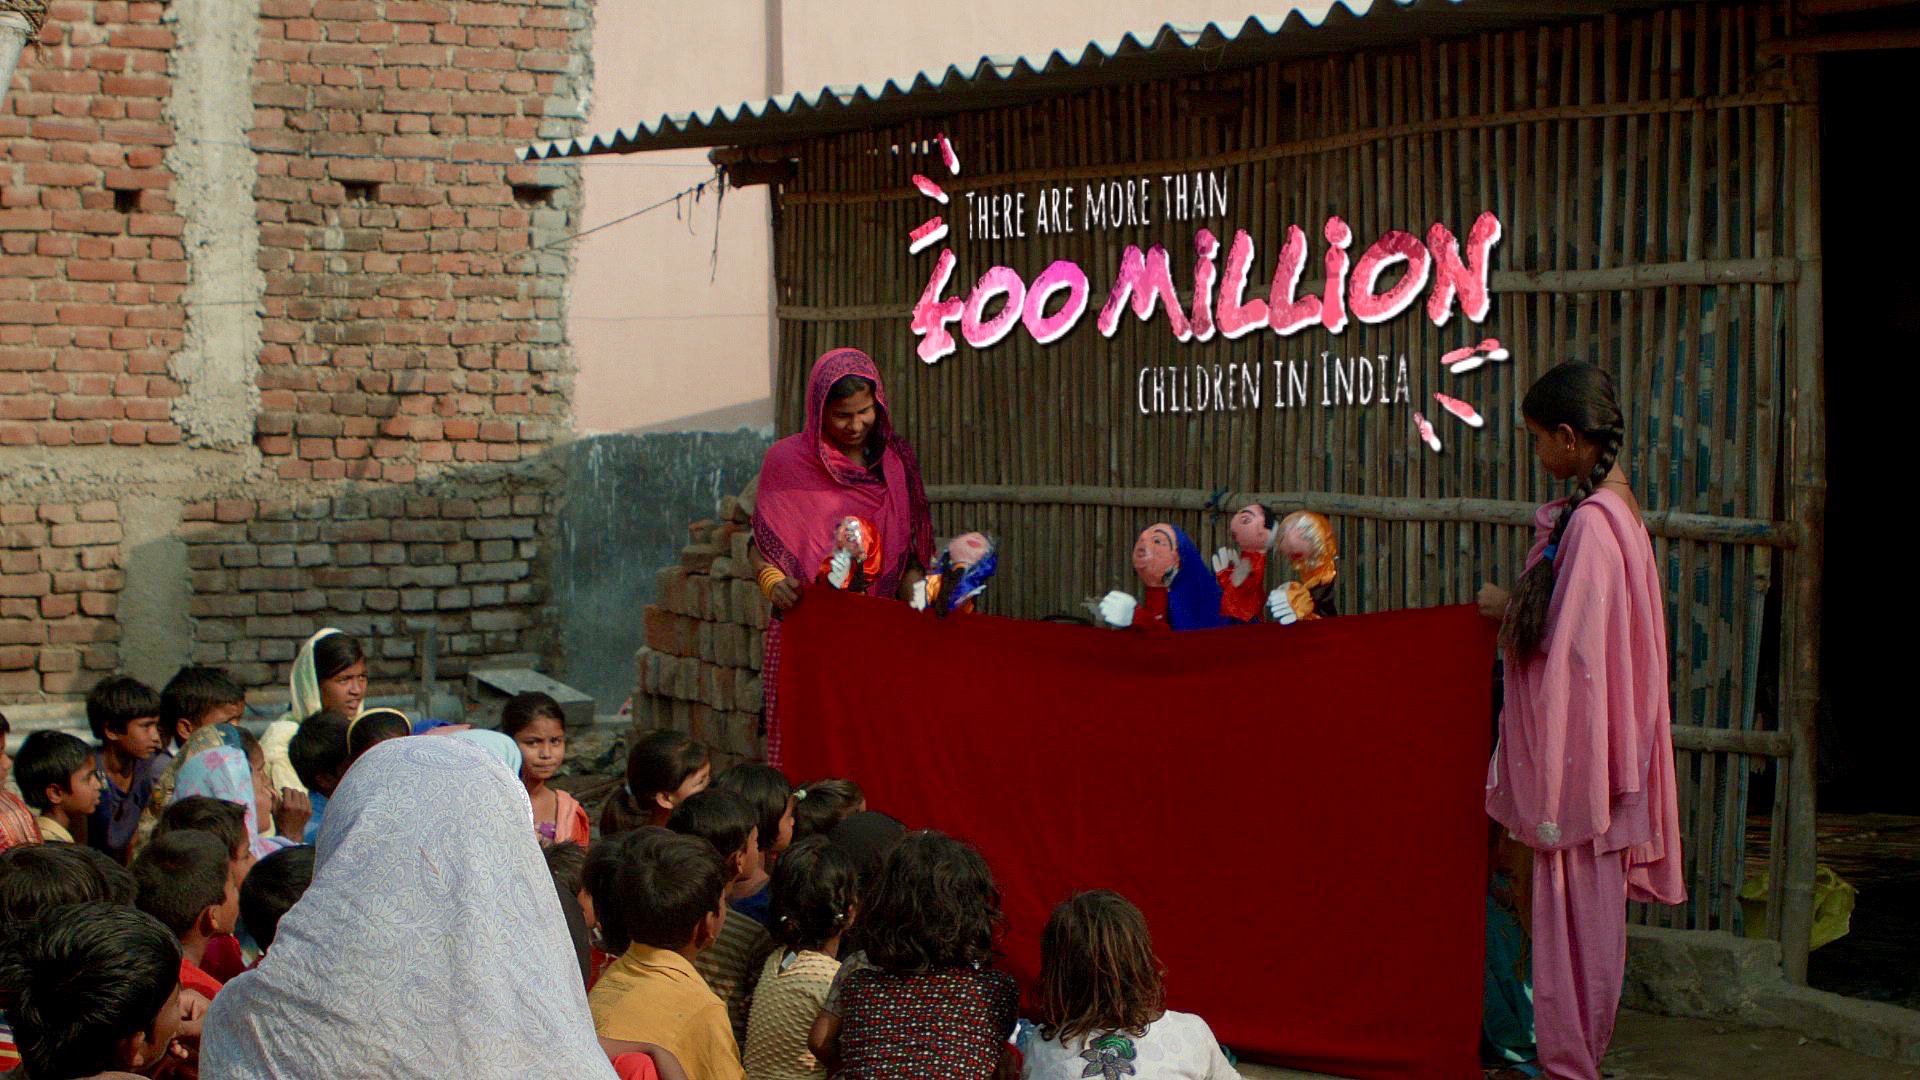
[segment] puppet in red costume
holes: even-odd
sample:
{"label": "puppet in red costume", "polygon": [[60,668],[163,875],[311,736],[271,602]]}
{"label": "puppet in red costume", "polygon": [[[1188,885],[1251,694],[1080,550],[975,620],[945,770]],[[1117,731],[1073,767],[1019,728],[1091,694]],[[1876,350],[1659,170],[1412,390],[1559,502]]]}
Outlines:
{"label": "puppet in red costume", "polygon": [[833,553],[822,562],[815,582],[838,589],[865,592],[878,573],[883,559],[882,545],[872,524],[859,516],[846,516],[835,528]]}
{"label": "puppet in red costume", "polygon": [[1258,622],[1265,597],[1265,567],[1278,533],[1276,519],[1271,510],[1259,504],[1248,504],[1236,513],[1228,530],[1236,548],[1221,547],[1214,555],[1212,566],[1222,591],[1220,614],[1235,623]]}

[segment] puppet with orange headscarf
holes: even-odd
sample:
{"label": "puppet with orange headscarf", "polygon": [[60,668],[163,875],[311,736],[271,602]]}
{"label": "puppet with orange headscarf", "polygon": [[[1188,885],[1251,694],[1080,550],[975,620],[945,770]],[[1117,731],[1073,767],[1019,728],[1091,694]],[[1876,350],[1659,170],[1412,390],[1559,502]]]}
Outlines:
{"label": "puppet with orange headscarf", "polygon": [[1273,590],[1268,597],[1268,610],[1275,621],[1284,624],[1333,616],[1338,613],[1334,605],[1333,587],[1337,572],[1338,546],[1329,520],[1321,514],[1302,510],[1288,514],[1280,523],[1278,530],[1278,549],[1291,566],[1295,579]]}

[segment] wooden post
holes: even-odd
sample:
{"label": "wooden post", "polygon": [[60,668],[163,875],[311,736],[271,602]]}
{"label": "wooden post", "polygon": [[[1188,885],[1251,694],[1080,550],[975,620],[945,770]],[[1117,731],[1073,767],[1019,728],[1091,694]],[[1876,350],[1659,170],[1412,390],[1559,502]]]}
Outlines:
{"label": "wooden post", "polygon": [[1787,859],[1779,930],[1785,975],[1795,983],[1805,983],[1810,945],[1816,858],[1815,785],[1815,729],[1820,687],[1820,648],[1826,460],[1820,205],[1818,78],[1817,61],[1807,56],[1793,60],[1799,102],[1785,110],[1791,159],[1795,162],[1792,194],[1795,255],[1801,266],[1794,311],[1790,449],[1788,467],[1788,516],[1800,525],[1799,545],[1789,554],[1783,630],[1787,641],[1781,661],[1784,719],[1790,742],[1787,812]]}

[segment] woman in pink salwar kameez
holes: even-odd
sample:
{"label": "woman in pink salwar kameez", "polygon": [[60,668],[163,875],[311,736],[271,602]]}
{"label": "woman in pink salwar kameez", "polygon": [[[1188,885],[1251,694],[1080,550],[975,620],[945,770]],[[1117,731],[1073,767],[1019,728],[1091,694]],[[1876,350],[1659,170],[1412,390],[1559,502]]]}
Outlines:
{"label": "woman in pink salwar kameez", "polygon": [[1574,494],[1540,508],[1527,569],[1510,596],[1494,585],[1481,590],[1481,609],[1504,620],[1505,690],[1499,738],[1489,769],[1486,812],[1534,851],[1531,926],[1535,1028],[1540,1064],[1554,1080],[1596,1080],[1613,1029],[1624,977],[1627,900],[1678,904],[1685,900],[1671,735],[1666,637],[1657,563],[1628,479],[1617,461],[1626,428],[1608,375],[1589,364],[1564,364],[1549,371],[1528,392],[1521,408],[1539,460],[1556,479],[1575,479]]}

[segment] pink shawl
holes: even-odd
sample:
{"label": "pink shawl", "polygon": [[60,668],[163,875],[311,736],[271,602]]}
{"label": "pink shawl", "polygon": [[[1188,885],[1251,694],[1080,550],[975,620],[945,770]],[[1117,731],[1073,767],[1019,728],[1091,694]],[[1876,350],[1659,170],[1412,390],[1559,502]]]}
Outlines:
{"label": "pink shawl", "polygon": [[[809,379],[805,429],[773,444],[765,455],[757,489],[753,534],[756,545],[767,559],[796,581],[813,581],[821,562],[832,554],[834,530],[841,519],[852,514],[868,520],[878,532],[884,561],[868,590],[872,595],[893,597],[910,556],[916,556],[922,569],[932,566],[933,540],[928,502],[914,455],[904,440],[894,431],[877,367],[867,355],[855,349],[841,347],[818,358]],[[884,447],[879,476],[855,464],[823,440],[823,419],[829,390],[839,379],[855,374],[875,383],[876,435]]]}
{"label": "pink shawl", "polygon": [[[1508,655],[1500,736],[1489,770],[1486,811],[1530,847],[1548,851],[1590,845],[1596,855],[1628,849],[1629,895],[1634,900],[1673,904],[1685,901],[1670,716],[1668,655],[1657,562],[1646,530],[1624,499],[1603,489],[1582,502],[1561,539],[1546,637],[1540,651],[1527,658]],[[1529,566],[1539,560],[1564,499],[1540,508]]]}

